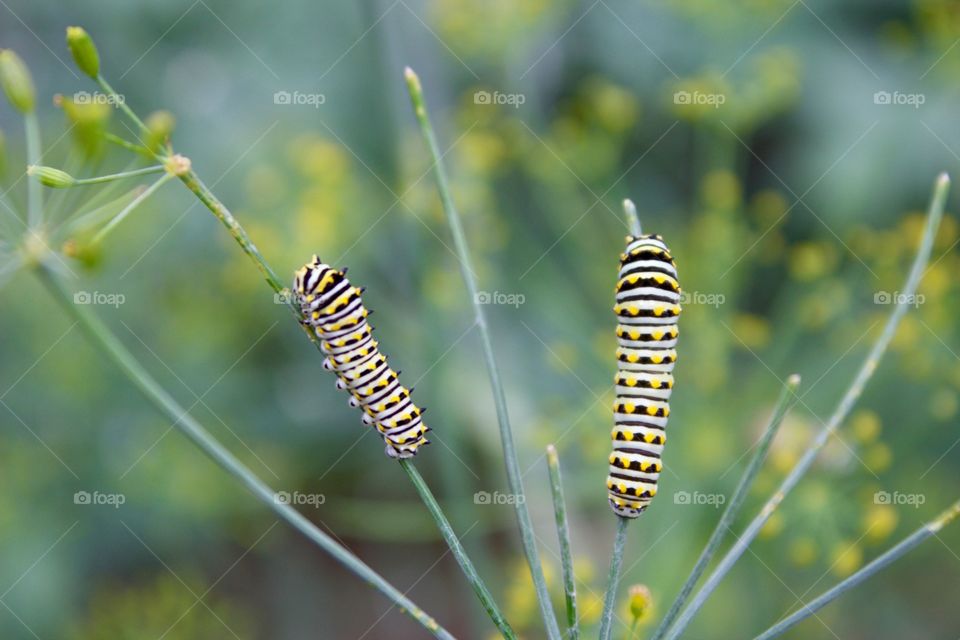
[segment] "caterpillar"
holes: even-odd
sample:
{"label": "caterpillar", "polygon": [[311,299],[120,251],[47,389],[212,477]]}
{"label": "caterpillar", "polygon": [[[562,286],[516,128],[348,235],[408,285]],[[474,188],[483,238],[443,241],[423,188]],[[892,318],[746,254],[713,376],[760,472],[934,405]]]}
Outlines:
{"label": "caterpillar", "polygon": [[325,358],[322,366],[338,375],[337,388],[350,392],[349,406],[362,409],[362,423],[375,427],[386,443],[385,453],[392,458],[408,458],[414,456],[420,447],[431,442],[424,436],[430,430],[422,421],[423,409],[418,408],[411,399],[411,391],[399,383],[399,375],[387,363],[387,357],[380,352],[367,319],[371,312],[366,309],[361,298],[363,288],[353,286],[345,276],[347,269],[337,270],[322,262],[315,254],[311,260],[296,272],[293,288],[303,319],[319,339]]}
{"label": "caterpillar", "polygon": [[613,451],[609,458],[607,487],[610,506],[617,515],[633,519],[646,509],[656,492],[662,465],[661,457],[666,438],[666,427],[670,411],[669,400],[674,383],[672,372],[677,358],[676,349],[681,290],[677,278],[676,264],[660,235],[640,235],[626,237],[627,249],[621,254],[614,311],[617,317],[617,350],[616,397],[614,405]]}

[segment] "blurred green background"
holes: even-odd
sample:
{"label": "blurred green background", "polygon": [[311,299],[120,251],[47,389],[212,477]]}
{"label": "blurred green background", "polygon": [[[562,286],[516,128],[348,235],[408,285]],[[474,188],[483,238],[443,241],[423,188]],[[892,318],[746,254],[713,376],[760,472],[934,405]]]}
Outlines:
{"label": "blurred green background", "polygon": [[[416,459],[508,616],[528,639],[542,636],[509,504],[477,504],[476,492],[507,495],[495,418],[470,307],[401,77],[404,64],[419,71],[439,131],[490,315],[544,561],[561,611],[558,556],[542,450],[556,442],[565,475],[584,624],[596,624],[614,525],[603,486],[610,441],[614,335],[612,286],[625,232],[619,201],[634,198],[646,231],[662,234],[673,249],[687,293],[661,496],[630,532],[623,585],[649,585],[655,608],[638,626],[642,638],[673,599],[720,513],[709,496],[728,494],[787,374],[803,375],[802,396],[779,437],[736,530],[776,485],[835,406],[889,312],[919,239],[924,209],[937,172],[957,169],[960,1],[683,0],[643,1],[364,0],[360,2],[92,1],[4,0],[0,5],[0,47],[16,49],[32,69],[40,96],[45,163],[90,176],[127,167],[128,155],[116,149],[91,151],[53,97],[94,89],[74,68],[62,40],[66,25],[83,24],[99,45],[104,73],[139,113],[168,108],[179,120],[173,142],[232,209],[278,272],[289,275],[315,252],[365,286],[382,346],[429,411],[434,443]],[[71,326],[29,274],[19,273],[0,293],[0,637],[46,639],[415,638],[424,631],[270,514],[181,437]],[[461,637],[489,638],[493,633],[414,492],[319,364],[321,359],[217,221],[178,184],[171,184],[113,233],[95,269],[71,262],[77,291],[123,295],[123,304],[95,309],[180,401],[273,487],[302,496],[323,495],[301,509]],[[688,638],[748,638],[874,557],[957,497],[958,449],[957,219],[947,213],[921,293],[858,408],[689,629]],[[790,638],[952,637],[960,623],[954,600],[960,568],[960,530],[949,529],[791,633]],[[6,163],[2,186],[14,208],[24,203],[22,124],[5,101],[0,108]],[[63,217],[97,191],[53,195]],[[75,503],[83,492],[123,496],[123,505]],[[4,230],[14,239],[23,226],[4,210]],[[630,615],[620,606],[616,637],[626,637]],[[129,135],[114,113],[110,130]]]}

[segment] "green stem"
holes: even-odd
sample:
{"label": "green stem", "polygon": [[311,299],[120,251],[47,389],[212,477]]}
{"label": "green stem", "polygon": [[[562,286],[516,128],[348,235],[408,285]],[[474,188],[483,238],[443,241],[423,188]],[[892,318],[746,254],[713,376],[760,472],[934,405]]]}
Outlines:
{"label": "green stem", "polygon": [[210,434],[157,383],[100,319],[85,306],[74,304],[72,295],[52,271],[44,265],[36,270],[41,280],[66,313],[77,321],[93,344],[119,368],[160,411],[171,419],[179,430],[219,466],[243,484],[264,504],[353,573],[378,590],[397,606],[408,613],[434,636],[446,640],[453,640],[453,636],[397,589],[344,547],[340,545],[292,507],[277,500],[277,494]]}
{"label": "green stem", "polygon": [[192,169],[179,178],[221,222],[227,229],[244,252],[252,259],[266,281],[275,292],[279,293],[284,290],[284,286],[252,241],[245,230],[234,217],[224,204],[218,199]]}
{"label": "green stem", "polygon": [[660,640],[679,613],[681,608],[686,602],[695,585],[705,571],[737,514],[765,459],[774,438],[788,409],[789,400],[793,398],[800,383],[800,376],[795,374],[789,377],[781,393],[766,427],[744,472],[732,496],[683,587],[664,618],[650,640]]}
{"label": "green stem", "polygon": [[749,546],[789,492],[793,489],[813,463],[819,452],[850,412],[876,368],[890,342],[901,319],[910,307],[930,256],[935,236],[940,223],[949,186],[949,177],[941,173],[935,185],[923,237],[917,254],[897,305],[891,314],[881,334],[871,349],[852,383],[829,419],[773,495],[723,558],[666,636],[668,640],[677,639],[721,581]]}
{"label": "green stem", "polygon": [[569,528],[558,455],[554,445],[547,445],[547,459],[549,476],[560,549],[568,627],[568,637],[572,640],[577,640],[579,636],[578,617],[575,583],[575,576],[572,559]]}
{"label": "green stem", "polygon": [[94,185],[128,178],[144,176],[163,172],[165,169],[161,164],[155,166],[147,167],[134,170],[99,176],[91,178],[75,179],[74,186]]}
{"label": "green stem", "polygon": [[[24,115],[26,151],[28,166],[34,166],[39,165],[41,157],[41,140],[38,121],[35,111],[30,111]],[[32,229],[37,228],[41,221],[43,209],[42,194],[42,186],[37,176],[27,175],[28,201],[28,226]]]}
{"label": "green stem", "polygon": [[815,613],[846,592],[854,588],[934,535],[945,526],[954,520],[960,511],[960,500],[941,513],[934,521],[925,524],[880,556],[853,574],[759,635],[755,640],[769,640],[779,636],[798,623]]}
{"label": "green stem", "polygon": [[405,470],[428,510],[434,518],[441,533],[448,546],[487,613],[500,631],[504,638],[515,640],[516,636],[496,604],[491,594],[476,570],[441,508],[422,477],[411,460],[399,459],[400,466]]}
{"label": "green stem", "polygon": [[130,142],[123,138],[109,132],[105,132],[103,136],[106,141],[123,148],[141,155],[145,155],[149,157],[154,157],[154,154],[150,150],[143,146]]}
{"label": "green stem", "polygon": [[96,81],[99,85],[107,94],[113,98],[113,101],[124,114],[139,128],[141,132],[145,134],[149,133],[149,129],[129,107],[126,103],[125,99],[122,97],[110,86],[102,75],[98,75]]}
{"label": "green stem", "polygon": [[626,538],[627,528],[632,520],[617,515],[617,522],[616,535],[608,578],[603,610],[600,623],[599,640],[609,640],[611,632],[613,613],[619,581]]}
{"label": "green stem", "polygon": [[174,177],[170,174],[166,174],[162,176],[140,194],[107,223],[92,239],[92,244],[96,244],[100,242],[121,222],[137,207],[141,204],[167,182]]}
{"label": "green stem", "polygon": [[560,640],[561,636],[550,598],[538,552],[532,523],[526,503],[521,473],[514,444],[504,391],[497,367],[485,314],[478,300],[478,290],[471,266],[470,255],[461,221],[452,198],[440,151],[427,111],[419,79],[411,69],[407,68],[405,72],[408,89],[421,130],[433,159],[433,169],[442,203],[451,231],[468,295],[473,303],[476,322],[479,329],[485,362],[492,388],[496,408],[509,487],[514,496],[514,504],[524,551],[534,584],[542,618],[549,638],[553,640]]}
{"label": "green stem", "polygon": [[623,207],[628,223],[631,235],[635,238],[642,235],[642,227],[633,201],[629,199],[625,199],[623,202]]}

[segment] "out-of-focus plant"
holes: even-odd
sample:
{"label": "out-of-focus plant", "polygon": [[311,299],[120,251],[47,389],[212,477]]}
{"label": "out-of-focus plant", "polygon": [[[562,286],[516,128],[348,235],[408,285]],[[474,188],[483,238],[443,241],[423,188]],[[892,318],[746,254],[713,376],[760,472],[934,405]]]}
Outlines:
{"label": "out-of-focus plant", "polygon": [[[0,51],[0,81],[10,103],[24,115],[27,153],[27,209],[20,237],[3,239],[0,276],[27,266],[95,344],[199,448],[278,515],[409,614],[437,638],[453,637],[403,594],[287,504],[190,416],[163,388],[90,310],[75,305],[62,277],[73,258],[86,265],[95,263],[108,234],[167,183],[179,179],[223,224],[275,294],[289,293],[239,222],[195,172],[189,159],[174,152],[171,139],[173,116],[162,111],[142,120],[118,95],[101,74],[98,50],[84,30],[71,26],[66,39],[77,66],[100,86],[135,128],[136,142],[107,132],[108,112],[84,109],[64,98],[58,102],[78,128],[78,138],[94,158],[107,143],[135,153],[134,162],[146,158],[155,164],[100,176],[78,177],[63,169],[40,165],[40,140],[35,111],[36,94],[24,63],[10,51]],[[790,377],[726,510],[675,603],[669,608],[654,637],[678,638],[716,587],[754,540],[775,529],[777,509],[845,421],[892,339],[926,268],[943,211],[949,181],[943,176],[938,180],[924,227],[916,229],[920,247],[898,302],[860,370],[828,421],[797,457],[784,464],[790,472],[684,610],[684,606],[755,480],[800,381]],[[467,243],[418,77],[407,68],[406,78],[414,109],[433,161],[432,167],[480,334],[497,412],[501,442],[525,557],[544,628],[551,640],[561,639],[527,506],[503,389]],[[859,570],[855,559],[843,572],[848,577],[759,636],[773,639],[929,538],[954,519],[960,510],[959,502]],[[597,607],[577,603],[576,582],[556,449],[547,451],[559,535],[569,637],[579,636],[579,620]],[[489,615],[505,638],[515,637],[422,478],[407,460],[403,465]],[[57,212],[44,208],[41,186],[60,189],[111,188],[122,181],[154,174],[160,175],[148,188],[132,190],[109,203]],[[773,112],[794,85],[780,68],[794,63],[786,56],[769,60],[771,77],[788,80],[771,92],[745,88],[742,121],[731,120],[737,130],[757,121],[757,112]],[[715,171],[703,185],[709,205],[715,213],[741,206],[738,187],[729,175]],[[621,521],[600,621],[602,638],[609,637],[621,559],[626,542],[626,526]],[[801,279],[818,280],[824,257],[817,246],[799,247],[791,258],[791,269]],[[631,620],[630,631],[650,619],[651,597],[647,587],[631,587],[626,603]],[[733,90],[714,76],[679,83],[677,91],[705,91],[720,95]],[[878,539],[886,538],[896,525],[896,518],[881,508],[867,515]],[[754,317],[739,318],[749,340],[762,343],[768,340],[766,326]],[[853,425],[858,439],[874,441],[879,428],[862,417]],[[710,114],[678,107],[677,115],[696,121]],[[798,539],[795,556],[800,562],[809,557],[809,546]],[[613,122],[630,118],[631,109],[614,108]],[[716,229],[719,221],[708,212],[701,221],[706,229]],[[629,105],[629,100],[613,91],[607,104]],[[778,202],[765,202],[756,208],[777,211]],[[298,308],[291,302],[292,311],[300,321]],[[875,463],[882,464],[883,454],[877,453]]]}

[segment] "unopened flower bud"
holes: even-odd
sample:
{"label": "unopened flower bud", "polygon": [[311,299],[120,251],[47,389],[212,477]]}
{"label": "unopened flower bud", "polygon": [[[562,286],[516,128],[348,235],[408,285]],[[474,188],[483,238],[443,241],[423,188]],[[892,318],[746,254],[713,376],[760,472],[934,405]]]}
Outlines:
{"label": "unopened flower bud", "polygon": [[16,53],[11,50],[0,50],[0,83],[10,102],[15,108],[23,113],[29,113],[33,111],[35,106],[35,88],[29,72],[24,63]]}
{"label": "unopened flower bud", "polygon": [[176,121],[173,115],[169,111],[161,110],[152,113],[146,118],[145,123],[149,132],[147,143],[148,148],[155,151],[165,144],[175,128]]}
{"label": "unopened flower bud", "polygon": [[78,68],[93,79],[98,78],[100,65],[99,56],[96,47],[88,33],[82,27],[72,26],[67,28],[66,33],[66,39],[68,47]]}
{"label": "unopened flower bud", "polygon": [[71,175],[61,170],[50,167],[33,165],[29,167],[27,173],[32,176],[37,176],[42,184],[48,187],[55,188],[65,188],[74,186],[77,182]]}

